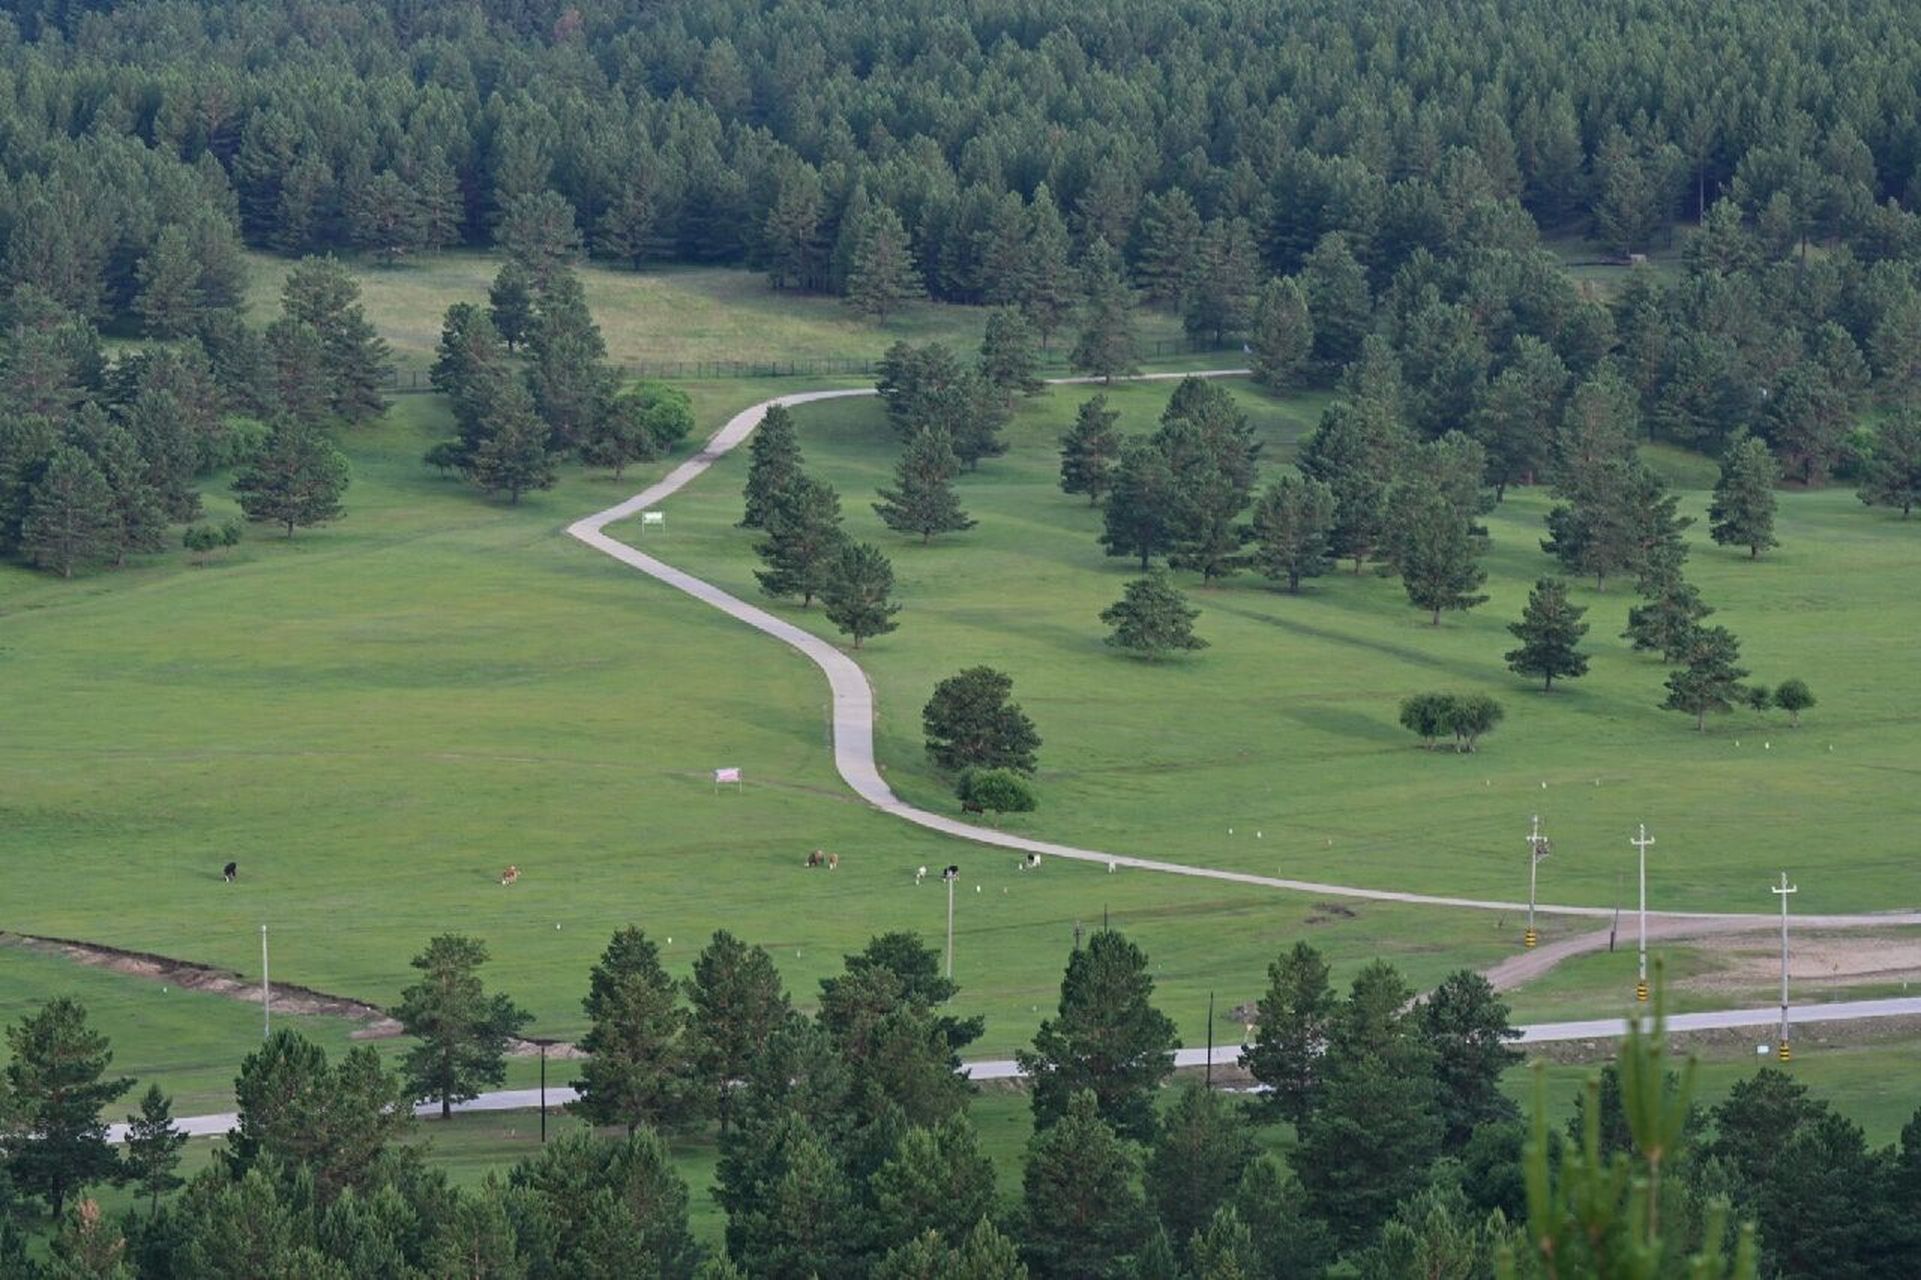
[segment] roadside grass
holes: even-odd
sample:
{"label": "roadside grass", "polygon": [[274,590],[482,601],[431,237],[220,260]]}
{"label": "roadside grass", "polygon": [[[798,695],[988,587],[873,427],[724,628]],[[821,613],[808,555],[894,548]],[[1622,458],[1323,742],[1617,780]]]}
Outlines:
{"label": "roadside grass", "polygon": [[[1057,438],[1090,388],[1059,388],[1023,405],[1007,437],[1012,451],[959,480],[961,499],[979,527],[923,545],[884,530],[870,505],[899,448],[878,401],[841,399],[797,410],[808,465],[839,489],[849,534],[878,544],[895,562],[900,630],[868,643],[861,656],[879,697],[878,751],[898,792],[926,808],[957,807],[922,751],[918,711],[937,679],[981,661],[1008,671],[1042,738],[1039,812],[1005,819],[1006,828],[1096,848],[1251,871],[1442,894],[1524,898],[1527,819],[1539,811],[1557,853],[1542,869],[1541,901],[1613,906],[1634,883],[1634,825],[1645,820],[1658,841],[1648,866],[1654,908],[1768,912],[1767,880],[1787,866],[1803,887],[1796,912],[1890,908],[1920,901],[1904,849],[1921,810],[1913,782],[1921,727],[1900,709],[1921,696],[1921,667],[1901,661],[1917,615],[1911,584],[1921,553],[1911,530],[1839,489],[1780,495],[1779,548],[1757,562],[1706,540],[1706,492],[1684,492],[1682,509],[1696,519],[1690,575],[1743,645],[1743,661],[1761,681],[1803,677],[1822,701],[1794,730],[1780,713],[1734,712],[1696,734],[1688,717],[1660,709],[1665,669],[1617,638],[1634,597],[1631,582],[1575,584],[1590,624],[1591,674],[1548,695],[1505,670],[1508,631],[1535,579],[1556,569],[1539,547],[1548,494],[1516,489],[1489,518],[1488,604],[1430,627],[1393,579],[1339,570],[1292,597],[1249,574],[1210,589],[1182,574],[1210,648],[1195,656],[1144,664],[1106,649],[1098,616],[1136,569],[1101,554],[1099,513],[1056,489]],[[673,533],[665,558],[757,602],[753,532],[737,529],[744,449],[666,505]],[[1493,693],[1509,715],[1476,755],[1420,752],[1395,718],[1403,696],[1431,688]],[[1231,385],[1267,441],[1265,467],[1282,468],[1319,413],[1319,397],[1274,398],[1240,381]],[[1127,431],[1148,430],[1173,388],[1161,383],[1107,389]],[[821,612],[773,602],[774,612],[831,636]]]}

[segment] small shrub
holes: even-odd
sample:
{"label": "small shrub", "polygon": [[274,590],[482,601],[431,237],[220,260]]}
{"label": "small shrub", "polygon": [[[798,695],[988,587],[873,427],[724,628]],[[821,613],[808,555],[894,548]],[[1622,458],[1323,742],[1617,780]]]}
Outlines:
{"label": "small shrub", "polygon": [[957,786],[957,794],[966,812],[1033,812],[1037,806],[1037,795],[1031,783],[1015,772],[1004,769],[970,770],[962,775]]}
{"label": "small shrub", "polygon": [[1773,693],[1773,703],[1789,713],[1791,727],[1798,727],[1800,712],[1816,705],[1816,699],[1805,682],[1797,678],[1791,678],[1782,682]]}
{"label": "small shrub", "polygon": [[189,551],[193,564],[204,566],[215,551],[238,545],[243,535],[244,523],[237,519],[230,519],[221,525],[199,524],[189,526],[183,531],[182,544]]}
{"label": "small shrub", "polygon": [[455,440],[446,440],[434,444],[423,455],[422,461],[426,465],[436,468],[443,477],[447,476],[462,469],[466,461],[466,453],[460,442]]}
{"label": "small shrub", "polygon": [[1477,749],[1478,740],[1504,719],[1505,711],[1499,702],[1485,694],[1459,694],[1432,692],[1410,696],[1401,703],[1399,722],[1420,737],[1424,749],[1435,749],[1443,737],[1452,737],[1454,751],[1470,754]]}

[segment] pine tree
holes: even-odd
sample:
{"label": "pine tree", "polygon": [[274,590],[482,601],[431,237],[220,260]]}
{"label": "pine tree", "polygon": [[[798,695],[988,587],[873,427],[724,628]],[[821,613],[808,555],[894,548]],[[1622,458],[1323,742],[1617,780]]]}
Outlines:
{"label": "pine tree", "polygon": [[1124,1264],[1145,1236],[1146,1207],[1136,1186],[1137,1162],[1132,1150],[1102,1117],[1099,1103],[1092,1091],[1084,1089],[1063,1098],[1057,1123],[1039,1130],[1029,1142],[1023,1175],[1024,1255],[1040,1277],[1119,1278],[1128,1274]]}
{"label": "pine tree", "polygon": [[1277,477],[1255,506],[1251,529],[1256,548],[1252,558],[1266,578],[1286,581],[1289,593],[1299,594],[1301,578],[1322,576],[1332,565],[1330,538],[1335,528],[1336,502],[1332,488],[1318,480],[1284,474]]}
{"label": "pine tree", "polygon": [[1192,634],[1192,625],[1200,612],[1186,603],[1186,597],[1169,581],[1165,573],[1158,571],[1128,584],[1122,599],[1102,612],[1099,618],[1113,629],[1105,643],[1155,661],[1168,652],[1200,650],[1208,643]]}
{"label": "pine tree", "polygon": [[1334,497],[1334,512],[1328,547],[1332,554],[1352,559],[1356,575],[1365,559],[1379,549],[1385,532],[1386,499],[1400,444],[1400,430],[1377,401],[1349,403],[1338,401],[1328,407],[1314,433],[1302,442],[1296,465],[1308,478],[1327,484]]}
{"label": "pine tree", "polygon": [[822,191],[819,176],[811,166],[795,165],[784,174],[761,228],[762,250],[773,289],[780,291],[791,285],[802,290],[816,289],[824,280],[826,264],[825,246],[821,243]]}
{"label": "pine tree", "polygon": [[1652,557],[1642,571],[1636,587],[1647,603],[1629,609],[1627,628],[1622,637],[1631,641],[1635,652],[1658,652],[1670,663],[1679,662],[1697,624],[1715,611],[1701,601],[1697,589],[1682,576],[1684,548],[1666,548]]}
{"label": "pine tree", "polygon": [[604,364],[606,353],[605,341],[587,305],[579,279],[572,271],[556,270],[539,296],[539,312],[527,339],[532,362],[526,376],[537,414],[553,433],[556,448],[576,448],[593,434],[597,418],[614,398],[614,377]]}
{"label": "pine tree", "polygon": [[1201,240],[1197,263],[1182,302],[1184,328],[1191,335],[1204,335],[1218,344],[1230,333],[1246,333],[1252,322],[1258,284],[1259,256],[1246,219],[1218,219],[1208,224]]}
{"label": "pine tree", "polygon": [[894,579],[890,561],[878,548],[866,543],[844,542],[831,565],[821,591],[823,610],[828,620],[844,633],[851,636],[855,650],[861,649],[864,638],[890,633],[899,626],[894,617],[901,607],[890,599]]}
{"label": "pine tree", "polygon": [[938,412],[923,425],[929,426],[946,425],[955,455],[971,471],[976,470],[980,459],[1003,455],[1008,448],[1000,434],[1011,417],[1011,406],[1006,396],[976,369],[962,369],[952,391]]}
{"label": "pine tree", "polygon": [[1240,1065],[1268,1090],[1262,1105],[1298,1126],[1314,1110],[1321,1084],[1321,1065],[1337,1000],[1329,982],[1329,967],[1316,948],[1300,941],[1268,966],[1268,988],[1257,1004],[1255,1040],[1240,1056]]}
{"label": "pine tree", "polygon": [[94,462],[78,449],[62,444],[53,450],[38,481],[31,488],[20,536],[20,550],[31,563],[71,579],[74,568],[114,557],[119,534],[112,490]]}
{"label": "pine tree", "polygon": [[924,545],[936,534],[960,531],[973,527],[976,522],[966,516],[952,485],[960,465],[944,430],[921,430],[910,439],[896,469],[896,488],[879,490],[882,501],[873,505],[886,527],[897,532],[919,534]]}
{"label": "pine tree", "polygon": [[477,434],[466,464],[468,477],[488,493],[506,493],[514,506],[524,493],[552,488],[558,477],[550,431],[535,413],[533,401],[520,380],[507,377],[491,381],[488,402],[480,407],[477,420]]}
{"label": "pine tree", "polygon": [[544,290],[554,275],[564,270],[581,249],[581,238],[573,206],[558,192],[547,190],[517,195],[508,201],[494,233],[496,245],[528,274],[535,291]]}
{"label": "pine tree", "polygon": [[1151,557],[1167,551],[1173,546],[1177,498],[1174,474],[1163,451],[1146,440],[1126,440],[1122,444],[1104,514],[1104,529],[1100,539],[1109,556],[1138,556],[1142,573],[1149,571]]}
{"label": "pine tree", "polygon": [[750,1276],[828,1277],[860,1273],[859,1249],[866,1235],[856,1199],[844,1171],[804,1118],[791,1114],[777,1121],[765,1138],[755,1177],[749,1185],[717,1194],[727,1212],[726,1242],[728,1255]]}
{"label": "pine tree", "polygon": [[134,304],[146,334],[161,339],[177,339],[196,331],[204,304],[200,288],[201,268],[195,257],[187,230],[179,226],[162,227],[147,255],[141,259],[136,273],[140,288]]}
{"label": "pine tree", "polygon": [[95,1183],[118,1176],[121,1162],[107,1142],[107,1127],[99,1112],[126,1094],[134,1081],[106,1076],[114,1058],[106,1037],[88,1026],[86,1009],[71,997],[55,997],[5,1031],[11,1058],[0,1075],[0,1104],[8,1120],[0,1135],[0,1164],[15,1189],[44,1199],[57,1220],[70,1196]]}
{"label": "pine tree", "polygon": [[1710,508],[1711,535],[1716,544],[1746,546],[1755,559],[1764,548],[1779,545],[1773,531],[1776,502],[1773,486],[1778,470],[1774,457],[1764,442],[1752,436],[1735,441],[1724,458]]}
{"label": "pine tree", "polygon": [[351,237],[355,245],[371,252],[382,265],[391,268],[407,255],[424,246],[426,229],[420,199],[411,186],[393,170],[384,170],[349,194],[348,213]]}
{"label": "pine tree", "polygon": [[822,590],[844,541],[838,497],[830,485],[801,474],[776,501],[763,525],[768,536],[756,545],[756,552],[768,567],[755,573],[763,593],[775,597],[799,595],[805,608]]}
{"label": "pine tree", "polygon": [[1921,415],[1907,409],[1883,421],[1877,429],[1858,495],[1864,504],[1898,508],[1906,520],[1916,505],[1921,503]]}
{"label": "pine tree", "polygon": [[1525,334],[1517,339],[1507,367],[1482,387],[1468,423],[1469,432],[1487,451],[1488,480],[1494,485],[1497,502],[1502,500],[1508,484],[1529,482],[1545,470],[1553,448],[1554,430],[1569,377],[1566,367],[1551,347]]}
{"label": "pine tree", "polygon": [[421,247],[430,250],[450,248],[461,244],[466,216],[465,203],[458,176],[438,147],[433,147],[413,176],[420,228],[419,239]]}
{"label": "pine tree", "polygon": [[1741,695],[1740,681],[1749,673],[1738,665],[1739,647],[1735,637],[1725,628],[1696,626],[1679,648],[1680,668],[1671,673],[1666,682],[1667,696],[1661,706],[1693,714],[1697,717],[1697,731],[1704,731],[1707,713],[1729,711]]}
{"label": "pine tree", "polygon": [[1823,484],[1843,451],[1848,420],[1846,399],[1830,380],[1826,370],[1813,361],[1804,359],[1784,370],[1773,389],[1760,425],[1790,471],[1799,473],[1800,481],[1809,486]]}
{"label": "pine tree", "polygon": [[1442,492],[1419,481],[1397,486],[1397,494],[1390,500],[1395,560],[1411,603],[1432,613],[1432,624],[1438,627],[1443,610],[1466,610],[1486,601],[1488,597],[1475,591],[1485,582],[1485,572],[1477,565],[1478,551],[1466,519]]}
{"label": "pine tree", "polygon": [[1246,561],[1241,551],[1248,538],[1248,528],[1238,522],[1248,497],[1226,460],[1210,446],[1204,445],[1202,454],[1184,463],[1175,459],[1173,542],[1169,556],[1169,567],[1200,572],[1205,584],[1236,574]]}
{"label": "pine tree", "polygon": [[1105,395],[1098,394],[1080,404],[1074,424],[1060,439],[1060,487],[1065,494],[1086,493],[1090,506],[1098,505],[1102,496],[1112,488],[1122,440],[1115,428],[1120,413],[1108,409]]}
{"label": "pine tree", "polygon": [[489,289],[489,317],[511,355],[529,336],[535,324],[535,281],[525,265],[511,259],[501,267]]}
{"label": "pine tree", "polygon": [[1334,1245],[1325,1225],[1306,1211],[1302,1189],[1297,1178],[1273,1154],[1258,1158],[1247,1167],[1232,1200],[1236,1215],[1248,1230],[1260,1257],[1265,1260],[1266,1270],[1256,1273],[1263,1280],[1319,1280],[1334,1254]]}
{"label": "pine tree", "polygon": [[1180,1044],[1174,1024],[1151,1003],[1154,984],[1144,952],[1118,932],[1102,928],[1091,935],[1087,946],[1071,953],[1063,980],[1057,1015],[1042,1022],[1030,1050],[1016,1054],[1024,1074],[1029,1075],[1036,1128],[1044,1130],[1080,1111],[1079,1097],[1090,1091],[1095,1099],[1091,1112],[1124,1136],[1146,1141],[1157,1131],[1153,1095],[1173,1071],[1173,1052]]}
{"label": "pine tree", "polygon": [[1115,377],[1131,375],[1137,371],[1137,350],[1131,303],[1118,255],[1102,240],[1098,240],[1086,251],[1081,268],[1081,331],[1069,359],[1070,366],[1078,373],[1099,377],[1110,383]]}
{"label": "pine tree", "polygon": [[634,271],[640,271],[647,261],[664,251],[662,228],[670,212],[662,193],[656,190],[652,173],[638,166],[623,182],[595,225],[593,239],[594,250],[599,255],[624,261]]}
{"label": "pine tree", "polygon": [[317,426],[329,418],[331,394],[326,371],[325,344],[319,332],[309,324],[284,317],[269,324],[265,335],[271,382],[270,404],[278,412]]}
{"label": "pine tree", "polygon": [[1255,380],[1275,390],[1292,390],[1303,386],[1313,346],[1313,329],[1305,294],[1296,278],[1275,278],[1262,289],[1252,322],[1252,366]]}
{"label": "pine tree", "polygon": [[1330,380],[1360,354],[1362,343],[1372,326],[1372,300],[1364,270],[1341,233],[1331,232],[1321,238],[1303,264],[1300,277],[1309,312],[1313,336],[1313,358],[1323,377]]}
{"label": "pine tree", "polygon": [[1039,334],[1044,349],[1075,306],[1077,297],[1085,297],[1085,287],[1069,262],[1069,232],[1050,191],[1044,182],[1036,190],[1026,212],[1026,251],[1023,275],[1016,298],[1024,315]]}
{"label": "pine tree", "polygon": [[69,425],[69,436],[96,464],[110,491],[114,527],[113,538],[116,563],[124,564],[128,554],[157,552],[165,546],[167,517],[160,493],[149,478],[148,464],[131,432],[90,404]]}
{"label": "pine tree", "polygon": [[750,947],[724,930],[718,930],[694,962],[687,992],[691,1008],[689,1034],[694,1078],[705,1088],[724,1135],[732,1118],[737,1083],[747,1079],[749,1065],[791,1013],[791,1005],[769,954],[758,946]]}
{"label": "pine tree", "polygon": [[907,234],[893,208],[877,204],[865,217],[847,273],[846,302],[857,313],[878,321],[907,301],[922,295],[923,290]]}
{"label": "pine tree", "polygon": [[969,768],[1008,769],[1031,775],[1037,767],[1036,754],[1041,742],[1033,724],[1018,704],[1011,701],[1012,681],[1006,674],[984,666],[975,666],[939,682],[922,711],[926,750],[937,766],[952,773]]}
{"label": "pine tree", "polygon": [[740,527],[764,528],[771,511],[780,498],[802,475],[802,458],[792,414],[784,404],[776,403],[769,406],[750,440],[748,477],[744,489],[745,507]]}
{"label": "pine tree", "polygon": [[590,1024],[578,1047],[587,1055],[574,1086],[578,1096],[567,1107],[594,1126],[625,1125],[630,1138],[643,1126],[658,1132],[685,1123],[691,1118],[691,1084],[686,1012],[678,1004],[678,987],[661,966],[657,947],[636,927],[618,929],[589,974],[589,992],[582,1003]]}
{"label": "pine tree", "polygon": [[1228,1202],[1240,1178],[1257,1153],[1256,1143],[1241,1111],[1218,1092],[1190,1080],[1167,1110],[1145,1164],[1145,1190],[1162,1226],[1174,1239],[1189,1240],[1207,1228],[1211,1218]]}
{"label": "pine tree", "polygon": [[1586,673],[1589,659],[1576,648],[1589,626],[1580,620],[1587,610],[1571,603],[1565,581],[1542,577],[1533,588],[1521,620],[1507,627],[1522,643],[1520,647],[1504,654],[1509,669],[1521,675],[1544,677],[1543,691],[1551,691],[1554,678],[1577,678]]}
{"label": "pine tree", "polygon": [[1503,1075],[1522,1061],[1522,1055],[1508,1045],[1522,1034],[1511,1025],[1510,1009],[1483,975],[1464,968],[1447,975],[1418,1007],[1418,1025],[1435,1062],[1436,1096],[1443,1122],[1443,1151],[1459,1155],[1467,1146],[1474,1131],[1482,1126],[1519,1120],[1518,1108],[1502,1089]]}
{"label": "pine tree", "polygon": [[994,1164],[981,1151],[976,1130],[964,1114],[955,1114],[935,1126],[911,1128],[902,1137],[896,1150],[876,1171],[870,1184],[874,1202],[889,1240],[903,1243],[922,1233],[931,1231],[944,1240],[963,1241],[977,1225],[993,1217],[997,1201]]}
{"label": "pine tree", "polygon": [[1020,312],[1007,308],[999,308],[989,313],[979,354],[980,372],[987,382],[1005,395],[1035,395],[1045,385],[1036,374],[1039,362],[1034,331]]}
{"label": "pine tree", "polygon": [[439,1101],[442,1120],[450,1116],[452,1104],[477,1097],[486,1085],[500,1085],[505,1075],[504,1055],[509,1042],[532,1017],[503,994],[486,992],[477,971],[488,959],[487,949],[479,940],[456,934],[442,934],[430,940],[427,948],[409,963],[423,975],[422,980],[401,991],[401,1003],[389,1012],[418,1043],[403,1057],[402,1069],[414,1097]]}
{"label": "pine tree", "polygon": [[1190,1274],[1197,1280],[1255,1280],[1262,1266],[1262,1257],[1257,1250],[1251,1233],[1231,1204],[1222,1204],[1203,1227],[1194,1233],[1189,1251],[1192,1259]]}
{"label": "pine tree", "polygon": [[1195,270],[1203,224],[1190,195],[1178,186],[1163,194],[1149,197],[1143,204],[1140,234],[1140,253],[1135,273],[1150,303],[1165,308],[1175,308],[1186,294],[1188,283]]}
{"label": "pine tree", "polygon": [[181,1160],[181,1150],[188,1142],[188,1134],[175,1126],[169,1100],[154,1083],[142,1098],[140,1113],[128,1116],[124,1162],[128,1182],[150,1197],[150,1214],[157,1211],[159,1197],[182,1185],[184,1181],[174,1173]]}
{"label": "pine tree", "polygon": [[309,258],[297,265],[287,278],[282,294],[285,318],[310,327],[320,339],[328,412],[349,423],[359,424],[380,416],[387,408],[381,389],[390,381],[389,348],[364,315],[358,283],[337,260]]}
{"label": "pine tree", "polygon": [[297,527],[311,527],[338,519],[341,513],[341,500],[350,480],[347,460],[321,429],[292,418],[277,418],[259,452],[236,476],[232,487],[248,520],[284,525],[288,539]]}

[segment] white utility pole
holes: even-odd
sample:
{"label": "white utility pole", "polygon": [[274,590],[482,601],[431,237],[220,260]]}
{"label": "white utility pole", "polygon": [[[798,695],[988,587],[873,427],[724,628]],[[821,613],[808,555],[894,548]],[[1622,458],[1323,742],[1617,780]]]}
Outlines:
{"label": "white utility pole", "polygon": [[1773,888],[1772,892],[1779,896],[1781,904],[1781,1017],[1778,1044],[1778,1057],[1781,1062],[1788,1062],[1791,1058],[1789,1039],[1789,947],[1788,938],[1789,896],[1798,891],[1798,886],[1790,885],[1785,870],[1781,875],[1780,885]]}
{"label": "white utility pole", "polygon": [[1530,850],[1530,882],[1527,923],[1524,935],[1524,949],[1532,949],[1538,944],[1538,935],[1535,926],[1536,886],[1538,864],[1551,853],[1550,843],[1540,833],[1540,819],[1538,814],[1532,816],[1531,830],[1526,839]]}
{"label": "white utility pole", "polygon": [[262,949],[262,991],[263,1013],[263,1039],[270,1037],[270,989],[268,969],[268,949],[267,926],[263,923],[260,928]]}
{"label": "white utility pole", "polygon": [[958,865],[950,865],[941,873],[947,887],[947,911],[945,965],[945,976],[951,980],[953,975],[954,932],[954,901],[955,885],[958,878]]}
{"label": "white utility pole", "polygon": [[1639,958],[1636,997],[1639,1002],[1646,1002],[1649,998],[1649,991],[1647,973],[1647,932],[1646,928],[1647,910],[1646,849],[1655,843],[1654,838],[1648,836],[1644,823],[1639,825],[1637,837],[1630,842],[1637,847],[1639,854]]}

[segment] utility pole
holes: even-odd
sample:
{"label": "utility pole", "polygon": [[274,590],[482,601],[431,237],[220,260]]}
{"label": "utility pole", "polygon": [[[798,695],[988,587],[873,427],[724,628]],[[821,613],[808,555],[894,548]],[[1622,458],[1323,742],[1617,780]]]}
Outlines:
{"label": "utility pole", "polygon": [[1532,949],[1538,944],[1538,935],[1535,924],[1537,870],[1539,863],[1551,854],[1551,845],[1540,833],[1540,817],[1536,814],[1532,816],[1531,830],[1526,839],[1529,847],[1530,879],[1527,923],[1524,935],[1524,949]]}
{"label": "utility pole", "polygon": [[1789,947],[1788,939],[1789,896],[1798,891],[1798,886],[1790,885],[1784,870],[1779,885],[1771,890],[1779,896],[1781,904],[1781,1017],[1778,1044],[1778,1059],[1785,1064],[1791,1060],[1789,1033]]}
{"label": "utility pole", "polygon": [[268,968],[268,947],[267,926],[263,923],[260,928],[262,951],[262,991],[263,1013],[263,1040],[270,1037],[270,988]]}
{"label": "utility pole", "polygon": [[1207,1055],[1205,1065],[1205,1088],[1211,1090],[1214,1037],[1214,1027],[1215,993],[1210,990],[1207,1027]]}
{"label": "utility pole", "polygon": [[1647,942],[1646,919],[1647,914],[1646,849],[1656,841],[1648,836],[1643,822],[1639,825],[1637,837],[1630,842],[1636,846],[1639,853],[1639,956],[1636,1001],[1645,1002],[1650,998],[1647,976]]}
{"label": "utility pole", "polygon": [[955,886],[959,872],[958,864],[951,864],[942,871],[942,877],[946,884],[947,890],[946,944],[945,957],[945,977],[951,981],[953,974],[954,932],[954,900]]}

